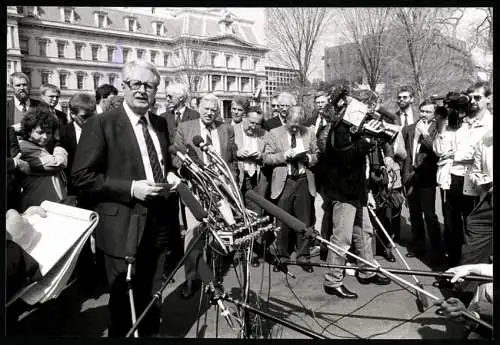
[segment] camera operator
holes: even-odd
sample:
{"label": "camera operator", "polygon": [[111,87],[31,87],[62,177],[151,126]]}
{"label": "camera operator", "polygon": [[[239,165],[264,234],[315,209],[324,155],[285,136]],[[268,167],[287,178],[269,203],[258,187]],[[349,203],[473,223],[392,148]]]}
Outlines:
{"label": "camera operator", "polygon": [[[447,158],[454,160],[450,168],[450,184],[449,189],[444,191],[442,198],[444,202],[443,214],[445,219],[445,239],[447,244],[448,266],[453,267],[458,265],[460,260],[462,247],[465,241],[466,220],[474,207],[478,192],[470,181],[470,173],[473,161],[474,148],[480,140],[492,127],[493,122],[492,115],[487,108],[492,91],[486,83],[478,82],[469,87],[466,92],[467,96],[454,93],[448,94],[444,102],[448,109],[448,125],[442,127],[436,141],[435,148],[450,138],[453,144],[445,153],[441,152],[440,159]],[[454,120],[458,123],[450,123]],[[467,98],[469,102],[464,102]]]}
{"label": "camera operator", "polygon": [[[324,195],[333,202],[332,220],[333,224],[333,232],[330,241],[346,250],[353,244],[356,251],[362,259],[374,262],[372,246],[373,229],[367,208],[368,198],[368,190],[369,168],[367,164],[368,159],[367,154],[375,148],[372,140],[350,130],[352,126],[343,120],[347,106],[351,100],[346,89],[337,89],[330,93],[330,101],[339,115],[333,119],[326,147],[325,154],[333,164],[327,167],[328,172],[324,184]],[[358,298],[357,294],[347,289],[344,284],[344,269],[335,268],[327,271],[324,276],[324,288],[326,293],[338,296],[342,298]],[[381,285],[390,284],[390,279],[373,272],[360,271],[357,275],[358,281],[363,284],[375,283]],[[345,265],[347,258],[329,249],[327,260],[328,264]]]}

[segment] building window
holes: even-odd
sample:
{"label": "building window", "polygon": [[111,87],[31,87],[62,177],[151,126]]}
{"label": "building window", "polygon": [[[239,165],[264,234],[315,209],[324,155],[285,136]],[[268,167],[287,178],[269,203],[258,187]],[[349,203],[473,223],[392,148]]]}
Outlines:
{"label": "building window", "polygon": [[151,63],[156,64],[156,58],[157,52],[155,51],[150,51],[150,55]]}
{"label": "building window", "polygon": [[109,47],[107,48],[108,58],[108,62],[113,62],[113,57],[115,49],[114,47]]}
{"label": "building window", "polygon": [[41,85],[46,84],[50,83],[49,82],[49,72],[47,71],[42,71],[41,74]]}
{"label": "building window", "polygon": [[84,75],[82,73],[78,73],[77,76],[77,89],[82,90],[84,87]]}
{"label": "building window", "polygon": [[235,84],[236,77],[235,79],[235,77],[227,76],[226,79],[226,91],[233,91],[233,87]]}
{"label": "building window", "polygon": [[99,74],[95,74],[94,73],[93,78],[94,89],[97,89],[99,86],[100,80],[100,76]]}
{"label": "building window", "polygon": [[75,46],[75,57],[77,60],[81,60],[82,58],[82,54],[83,44],[79,43],[76,43]]}
{"label": "building window", "polygon": [[218,76],[213,75],[212,78],[211,86],[211,90],[209,91],[215,91],[217,89],[217,85],[220,77]]}
{"label": "building window", "polygon": [[92,45],[91,50],[92,48],[92,60],[94,61],[98,61],[98,58],[99,46],[95,45]]}
{"label": "building window", "polygon": [[258,69],[257,68],[258,62],[259,64],[259,59],[258,58],[254,58],[253,62],[254,60],[254,70]]}
{"label": "building window", "polygon": [[104,14],[98,14],[97,17],[97,26],[100,28],[105,28],[106,26],[106,15]]}
{"label": "building window", "polygon": [[67,89],[67,74],[65,73],[60,73],[59,77],[60,81],[60,90]]}
{"label": "building window", "polygon": [[158,36],[163,35],[163,23],[155,22],[154,25],[155,30],[155,34]]}
{"label": "building window", "polygon": [[135,30],[135,19],[131,18],[128,18],[127,21],[127,30],[130,32],[134,32]]}
{"label": "building window", "polygon": [[29,55],[29,50],[28,39],[26,38],[21,38],[19,39],[20,45],[20,50],[23,55]]}
{"label": "building window", "polygon": [[215,62],[217,55],[216,53],[211,53],[211,66],[214,67],[215,67]]}
{"label": "building window", "polygon": [[140,49],[138,49],[137,52],[137,59],[141,60],[142,59],[144,54],[144,50]]}
{"label": "building window", "polygon": [[114,84],[116,77],[114,74],[111,74],[108,76],[109,84],[114,85]]}
{"label": "building window", "polygon": [[169,87],[170,82],[170,78],[168,77],[167,76],[164,80],[165,89],[167,89],[168,85]]}
{"label": "building window", "polygon": [[47,46],[48,42],[46,40],[42,40],[39,42],[40,46],[40,54],[38,55],[45,57],[47,56]]}
{"label": "building window", "polygon": [[169,53],[164,53],[163,57],[164,59],[164,66],[166,67],[170,66],[171,62],[171,54]]}
{"label": "building window", "polygon": [[27,11],[29,16],[33,16],[38,17],[39,15],[39,7],[37,6],[28,6],[28,11]]}
{"label": "building window", "polygon": [[200,66],[201,64],[201,57],[202,55],[200,51],[192,51],[192,55],[193,65],[196,66]]}
{"label": "building window", "polygon": [[231,57],[230,55],[226,55],[225,57],[226,61],[225,60],[226,66],[226,68],[229,68],[230,67]]}
{"label": "building window", "polygon": [[200,89],[201,81],[201,77],[194,77],[193,82],[193,88],[195,92],[199,91]]}
{"label": "building window", "polygon": [[20,14],[24,14],[24,7],[22,6],[16,6],[17,10],[17,13]]}
{"label": "building window", "polygon": [[128,58],[130,50],[129,48],[124,48],[123,47],[122,52],[123,63],[126,63],[128,60]]}
{"label": "building window", "polygon": [[60,59],[64,59],[64,46],[67,44],[63,42],[57,42],[57,57]]}
{"label": "building window", "polygon": [[65,23],[73,23],[74,21],[74,12],[73,8],[63,8],[62,11],[62,18]]}
{"label": "building window", "polygon": [[246,58],[244,57],[240,57],[240,67],[241,69],[245,69],[246,67]]}

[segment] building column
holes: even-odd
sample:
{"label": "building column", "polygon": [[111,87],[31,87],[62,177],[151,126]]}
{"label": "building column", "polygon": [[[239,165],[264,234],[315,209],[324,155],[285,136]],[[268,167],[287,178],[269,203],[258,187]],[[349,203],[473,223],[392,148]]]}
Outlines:
{"label": "building column", "polygon": [[12,28],[9,24],[7,27],[7,49],[13,48],[12,35]]}
{"label": "building column", "polygon": [[13,38],[12,47],[15,48],[19,48],[19,39],[18,26],[16,25],[14,26],[13,27]]}
{"label": "building column", "polygon": [[208,86],[207,88],[208,92],[212,92],[213,91],[212,88],[212,76],[210,73],[208,76]]}

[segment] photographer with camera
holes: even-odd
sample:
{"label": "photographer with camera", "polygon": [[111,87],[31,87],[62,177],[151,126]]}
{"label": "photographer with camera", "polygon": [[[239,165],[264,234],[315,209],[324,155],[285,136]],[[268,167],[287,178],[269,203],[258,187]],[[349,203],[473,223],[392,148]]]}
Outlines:
{"label": "photographer with camera", "polygon": [[[330,102],[338,115],[332,121],[325,152],[326,157],[333,163],[328,166],[323,188],[325,197],[332,201],[333,205],[332,217],[333,227],[333,233],[330,239],[331,242],[347,250],[354,244],[355,249],[360,257],[368,261],[374,262],[372,246],[373,230],[367,207],[369,190],[368,185],[369,176],[368,155],[374,148],[374,141],[359,130],[354,132],[354,126],[344,119],[348,105],[355,100],[348,96],[347,88],[338,88],[330,91]],[[326,293],[338,296],[342,298],[358,298],[357,294],[347,289],[344,284],[344,270],[337,268],[332,268],[325,273],[324,288]],[[380,285],[390,284],[390,279],[374,272],[359,271],[357,275],[358,281],[363,284],[373,283]],[[345,265],[347,258],[329,249],[327,263],[337,265]]]}
{"label": "photographer with camera", "polygon": [[[443,211],[445,222],[445,231],[444,236],[447,244],[448,266],[453,267],[459,264],[462,251],[462,246],[465,242],[466,225],[467,219],[474,207],[479,194],[470,178],[470,174],[472,167],[474,151],[475,146],[487,132],[491,129],[493,124],[492,115],[487,107],[490,101],[491,91],[490,87],[484,82],[477,82],[467,89],[466,93],[449,93],[444,101],[447,111],[447,125],[441,124],[439,134],[436,138],[434,147],[441,161],[447,159],[452,160],[449,179],[449,189],[442,189]],[[446,140],[452,144],[446,144]],[[446,173],[443,178],[447,177]]]}

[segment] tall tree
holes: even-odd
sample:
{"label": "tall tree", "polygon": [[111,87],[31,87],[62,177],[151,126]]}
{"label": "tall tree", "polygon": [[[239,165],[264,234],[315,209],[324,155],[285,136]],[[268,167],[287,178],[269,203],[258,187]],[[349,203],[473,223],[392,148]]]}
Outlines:
{"label": "tall tree", "polygon": [[265,25],[269,47],[272,47],[274,52],[273,58],[277,59],[279,63],[284,65],[289,68],[298,70],[299,74],[299,85],[306,86],[311,69],[311,58],[318,39],[323,33],[331,18],[331,11],[326,8],[305,8],[266,8],[266,23]]}
{"label": "tall tree", "polygon": [[370,90],[375,90],[380,78],[385,55],[384,49],[392,8],[341,8],[340,11],[342,33],[346,41],[354,43],[359,61],[365,73]]}

